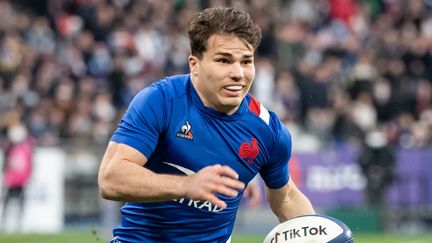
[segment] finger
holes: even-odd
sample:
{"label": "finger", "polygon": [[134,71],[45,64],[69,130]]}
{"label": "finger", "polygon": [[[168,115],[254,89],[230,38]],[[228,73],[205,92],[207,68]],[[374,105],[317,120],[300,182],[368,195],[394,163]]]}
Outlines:
{"label": "finger", "polygon": [[216,205],[218,208],[225,209],[227,206],[226,202],[223,201],[213,194],[209,194],[205,200],[211,203]]}
{"label": "finger", "polygon": [[237,197],[238,193],[238,191],[228,187],[221,185],[216,188],[215,193],[221,194],[229,197]]}
{"label": "finger", "polygon": [[225,176],[230,177],[236,179],[240,178],[239,177],[238,173],[234,170],[228,166],[221,166],[219,169],[219,174]]}
{"label": "finger", "polygon": [[215,170],[218,170],[223,166],[219,164],[214,164],[214,165],[206,167],[207,169],[209,167]]}
{"label": "finger", "polygon": [[245,184],[242,182],[236,179],[233,179],[229,177],[221,176],[220,179],[220,183],[224,186],[229,187],[233,189],[239,190],[243,190],[245,188]]}

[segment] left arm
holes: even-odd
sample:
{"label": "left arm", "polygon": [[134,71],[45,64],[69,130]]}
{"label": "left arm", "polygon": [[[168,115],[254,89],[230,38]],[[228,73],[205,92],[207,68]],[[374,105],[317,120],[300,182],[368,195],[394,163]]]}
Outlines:
{"label": "left arm", "polygon": [[271,189],[266,186],[266,191],[267,199],[273,212],[278,218],[281,223],[291,218],[302,215],[311,214],[315,214],[315,210],[314,210],[312,205],[308,198],[300,191],[291,179],[290,179],[286,185],[278,189]]}
{"label": "left arm", "polygon": [[260,176],[264,179],[266,186],[266,196],[272,210],[278,218],[280,222],[282,222],[297,216],[309,214],[316,214],[310,201],[297,187],[289,175],[289,161],[291,157],[292,143],[291,136],[286,126],[274,115],[273,117],[275,124],[275,142],[268,160],[270,162],[260,169]]}

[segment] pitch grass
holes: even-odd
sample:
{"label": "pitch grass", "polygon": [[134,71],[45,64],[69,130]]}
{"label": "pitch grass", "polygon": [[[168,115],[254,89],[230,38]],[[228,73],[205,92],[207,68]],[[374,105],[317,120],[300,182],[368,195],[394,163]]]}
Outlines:
{"label": "pitch grass", "polygon": [[[108,242],[108,240],[100,237],[96,231],[78,231],[74,232],[72,231],[58,234],[0,234],[0,242],[27,243],[93,243]],[[382,234],[355,234],[355,243],[432,243],[432,233],[428,234],[416,235],[383,234]],[[234,235],[232,241],[234,243],[261,243],[264,237],[265,236],[249,235]]]}

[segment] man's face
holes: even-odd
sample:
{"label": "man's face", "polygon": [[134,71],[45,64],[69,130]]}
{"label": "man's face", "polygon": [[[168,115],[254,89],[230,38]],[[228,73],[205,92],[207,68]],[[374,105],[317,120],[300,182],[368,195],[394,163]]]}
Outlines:
{"label": "man's face", "polygon": [[205,106],[227,114],[232,114],[237,110],[250,88],[255,75],[254,58],[254,51],[252,46],[242,39],[232,35],[223,35],[217,34],[210,37],[207,42],[207,49],[203,54],[200,60],[197,56],[189,56],[189,63],[191,71],[191,76],[193,84]]}

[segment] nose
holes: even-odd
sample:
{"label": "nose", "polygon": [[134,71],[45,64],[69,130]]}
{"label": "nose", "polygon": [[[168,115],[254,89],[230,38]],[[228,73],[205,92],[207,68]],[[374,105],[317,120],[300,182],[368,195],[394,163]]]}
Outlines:
{"label": "nose", "polygon": [[231,69],[229,73],[229,77],[234,80],[236,81],[240,81],[244,76],[244,71],[240,63],[235,62],[231,65]]}

